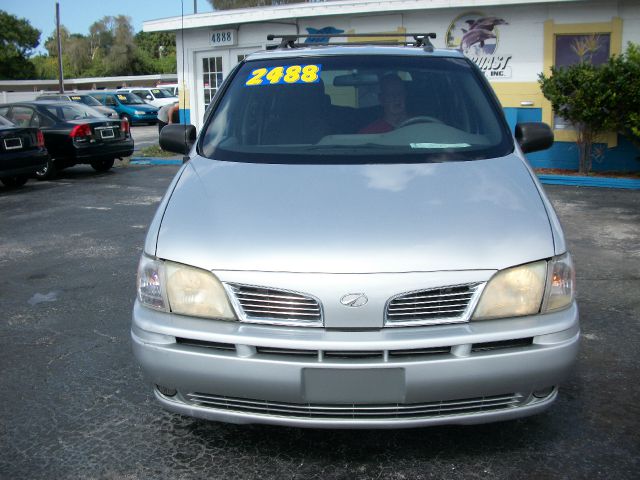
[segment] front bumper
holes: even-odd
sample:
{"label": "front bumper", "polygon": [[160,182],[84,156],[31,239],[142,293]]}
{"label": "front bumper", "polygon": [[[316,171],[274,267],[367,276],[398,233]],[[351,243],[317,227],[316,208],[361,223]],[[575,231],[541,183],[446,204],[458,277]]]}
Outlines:
{"label": "front bumper", "polygon": [[[543,411],[557,396],[556,387],[568,374],[577,355],[579,340],[578,308],[575,304],[563,312],[527,317],[452,325],[347,332],[321,329],[289,328],[214,321],[156,312],[136,303],[133,314],[132,336],[134,353],[148,380],[156,386],[155,395],[164,407],[174,412],[213,420],[237,423],[264,423],[306,427],[349,428],[394,428],[444,424],[474,424],[516,418]],[[530,339],[529,343],[508,344],[515,339]]]}

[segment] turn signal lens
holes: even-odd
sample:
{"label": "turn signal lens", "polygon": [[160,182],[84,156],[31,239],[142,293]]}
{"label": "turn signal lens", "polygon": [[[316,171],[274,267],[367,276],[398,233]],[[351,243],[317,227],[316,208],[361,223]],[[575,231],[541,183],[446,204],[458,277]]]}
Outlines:
{"label": "turn signal lens", "polygon": [[139,301],[145,306],[159,310],[167,311],[166,294],[164,290],[164,266],[162,262],[157,260],[152,259],[143,255],[139,263],[137,278],[137,289]]}
{"label": "turn signal lens", "polygon": [[575,271],[570,253],[567,253],[559,257],[554,258],[550,263],[547,296],[544,308],[544,312],[556,311],[567,307],[573,302],[575,294]]}
{"label": "turn signal lens", "polygon": [[127,119],[125,118],[121,120],[121,124],[120,126],[121,130],[127,137],[130,132],[130,125]]}

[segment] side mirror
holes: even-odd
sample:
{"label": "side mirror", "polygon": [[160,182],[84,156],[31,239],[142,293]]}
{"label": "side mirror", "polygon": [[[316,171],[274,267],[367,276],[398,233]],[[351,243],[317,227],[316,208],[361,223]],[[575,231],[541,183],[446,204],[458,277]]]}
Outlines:
{"label": "side mirror", "polygon": [[196,129],[194,125],[174,124],[170,124],[162,128],[159,138],[159,143],[162,150],[187,155],[191,149],[196,140]]}
{"label": "side mirror", "polygon": [[153,97],[149,94],[148,94],[144,97],[148,100],[153,100]]}
{"label": "side mirror", "polygon": [[547,124],[540,122],[532,122],[528,123],[518,123],[515,128],[515,138],[524,154],[547,149],[553,145],[554,137],[552,130]]}

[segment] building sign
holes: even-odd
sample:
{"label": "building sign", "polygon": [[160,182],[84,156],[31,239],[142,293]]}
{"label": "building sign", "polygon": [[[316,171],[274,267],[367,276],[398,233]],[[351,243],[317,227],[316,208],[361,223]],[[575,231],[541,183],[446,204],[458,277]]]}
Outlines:
{"label": "building sign", "polygon": [[455,18],[450,25],[446,33],[446,44],[448,48],[455,48],[459,50],[474,62],[486,75],[490,79],[511,77],[511,65],[512,55],[505,54],[497,55],[499,39],[499,26],[508,24],[503,18],[487,16],[479,12],[467,12]]}
{"label": "building sign", "polygon": [[209,42],[211,46],[231,46],[236,45],[237,41],[236,36],[236,30],[218,30],[211,32],[209,38]]}
{"label": "building sign", "polygon": [[511,66],[509,65],[512,59],[512,55],[486,55],[484,56],[469,56],[470,60],[472,60],[489,79],[502,78],[511,78]]}

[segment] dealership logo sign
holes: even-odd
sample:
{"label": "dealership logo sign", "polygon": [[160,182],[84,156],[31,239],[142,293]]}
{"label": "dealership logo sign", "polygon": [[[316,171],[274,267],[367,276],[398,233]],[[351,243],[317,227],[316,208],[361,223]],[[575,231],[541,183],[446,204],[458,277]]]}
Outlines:
{"label": "dealership logo sign", "polygon": [[446,44],[448,48],[455,48],[461,51],[469,58],[490,78],[511,78],[511,66],[509,65],[513,55],[497,55],[499,39],[499,26],[509,25],[503,18],[487,16],[479,12],[467,12],[455,18],[451,23],[446,34]]}

